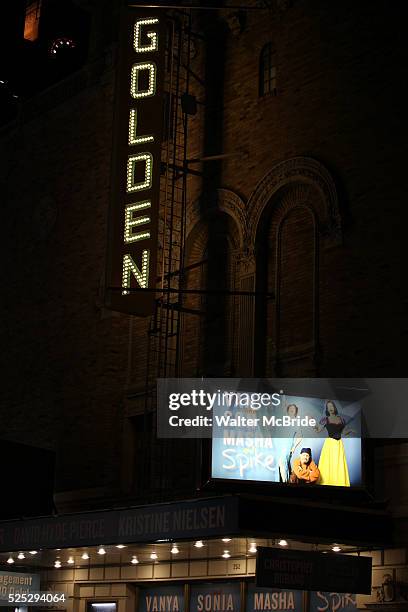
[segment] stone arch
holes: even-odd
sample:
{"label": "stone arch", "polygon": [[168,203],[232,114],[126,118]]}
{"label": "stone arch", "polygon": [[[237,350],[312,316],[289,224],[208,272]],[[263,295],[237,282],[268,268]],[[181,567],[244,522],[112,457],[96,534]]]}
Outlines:
{"label": "stone arch", "polygon": [[226,189],[218,189],[216,193],[216,197],[214,201],[211,205],[206,207],[204,216],[202,211],[200,199],[197,199],[188,207],[186,217],[186,233],[188,242],[190,235],[199,225],[205,218],[218,212],[223,212],[230,216],[234,222],[236,227],[237,233],[234,238],[238,239],[237,248],[242,249],[243,247],[247,224],[246,207],[245,203],[237,194],[230,190]]}
{"label": "stone arch", "polygon": [[260,220],[264,210],[272,201],[277,201],[275,195],[289,185],[297,184],[299,192],[294,197],[302,197],[301,190],[306,190],[308,185],[319,196],[318,225],[319,233],[325,242],[325,246],[332,246],[340,244],[342,239],[341,216],[340,216],[337,192],[333,178],[326,168],[317,160],[307,157],[295,157],[277,164],[262,178],[249,199],[247,208],[248,224],[248,230],[246,240],[250,246],[254,247]]}
{"label": "stone arch", "polygon": [[[300,376],[317,374],[320,356],[319,335],[319,278],[321,250],[341,243],[341,220],[336,189],[333,179],[321,163],[309,158],[299,157],[278,163],[258,184],[248,202],[248,228],[246,242],[253,254],[254,284],[257,290],[275,294],[273,300],[257,299],[254,316],[255,324],[255,372],[269,376]],[[296,314],[296,295],[303,301],[304,308]]]}
{"label": "stone arch", "polygon": [[[199,202],[195,202],[189,209],[187,217],[187,232],[185,254],[185,273],[182,278],[186,289],[203,287],[227,289],[235,286],[236,262],[236,255],[242,248],[243,242],[242,217],[244,213],[243,204],[239,197],[226,190],[219,190],[216,205],[209,207],[202,215]],[[233,300],[225,294],[218,297],[202,295],[198,296],[186,294],[184,304],[191,311],[202,311],[200,316],[188,311],[183,314],[183,335],[187,340],[183,349],[183,370],[189,375],[207,375],[215,373],[219,375],[231,375],[235,339],[232,332],[233,321],[235,312]],[[208,354],[211,343],[205,341],[210,335],[216,345],[218,337],[222,344],[212,357]],[[220,317],[224,317],[224,324],[216,320],[214,313],[217,309],[216,299],[220,305]],[[208,363],[215,363],[214,372],[210,371]],[[196,361],[195,370],[188,362]],[[218,247],[222,250],[221,257],[218,253]],[[221,342],[224,335],[225,344]]]}

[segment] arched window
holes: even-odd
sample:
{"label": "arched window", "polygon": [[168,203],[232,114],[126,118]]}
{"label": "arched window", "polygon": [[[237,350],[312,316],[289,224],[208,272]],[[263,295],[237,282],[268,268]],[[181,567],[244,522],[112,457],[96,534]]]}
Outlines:
{"label": "arched window", "polygon": [[259,347],[263,346],[256,357],[258,371],[262,371],[264,376],[314,376],[318,336],[317,324],[319,299],[318,260],[319,255],[316,231],[316,212],[318,208],[316,201],[316,193],[308,185],[294,184],[281,189],[271,202],[270,212],[265,208],[265,216],[259,226],[257,268],[259,288],[275,295],[274,299],[259,303],[257,316]]}
{"label": "arched window", "polygon": [[236,301],[227,292],[234,287],[235,271],[235,262],[233,253],[236,248],[235,236],[236,228],[228,214],[218,213],[199,223],[190,233],[186,251],[185,271],[183,275],[183,287],[188,290],[209,290],[200,294],[186,293],[183,298],[182,335],[182,375],[186,377],[209,376],[230,376],[234,368],[235,336],[234,338]]}
{"label": "arched window", "polygon": [[259,95],[264,96],[269,94],[276,95],[277,91],[277,81],[276,52],[271,42],[265,44],[261,51],[259,66]]}

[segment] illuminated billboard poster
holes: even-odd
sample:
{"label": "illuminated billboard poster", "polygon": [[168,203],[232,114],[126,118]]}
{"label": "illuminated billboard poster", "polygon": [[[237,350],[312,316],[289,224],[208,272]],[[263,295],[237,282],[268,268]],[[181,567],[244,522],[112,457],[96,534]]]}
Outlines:
{"label": "illuminated billboard poster", "polygon": [[139,612],[184,612],[184,587],[175,585],[167,586],[153,586],[139,589]]}
{"label": "illuminated billboard poster", "polygon": [[107,284],[106,305],[111,309],[143,316],[152,313],[155,296],[154,291],[142,291],[154,288],[157,274],[158,223],[160,188],[161,145],[163,117],[163,83],[165,42],[165,14],[161,10],[123,9],[120,38],[121,44],[117,74],[114,132],[112,162],[111,199],[107,272]]}
{"label": "illuminated billboard poster", "polygon": [[303,595],[302,591],[296,590],[272,589],[257,587],[253,584],[248,584],[246,612],[261,612],[272,611],[287,612],[291,611],[298,612],[302,612],[303,609],[302,604]]}
{"label": "illuminated billboard poster", "polygon": [[319,592],[310,592],[310,601],[309,612],[353,612],[357,610],[356,594],[347,593]]}
{"label": "illuminated billboard poster", "polygon": [[205,584],[192,585],[190,592],[190,612],[240,612],[240,583],[203,583]]}
{"label": "illuminated billboard poster", "polygon": [[[261,406],[249,407],[232,406],[225,412],[225,407],[218,407],[214,413],[246,417],[257,416],[260,424],[251,431],[246,428],[225,426],[212,440],[211,467],[211,477],[215,479],[226,479],[278,483],[289,485],[357,487],[362,485],[361,420],[361,408],[358,402],[350,403],[335,399],[327,399],[307,397],[283,396],[278,410],[281,417],[288,416],[297,423],[292,426],[270,428],[270,437],[267,429],[261,424],[270,417],[270,409]],[[301,423],[303,416],[316,423],[315,427],[303,427]]]}

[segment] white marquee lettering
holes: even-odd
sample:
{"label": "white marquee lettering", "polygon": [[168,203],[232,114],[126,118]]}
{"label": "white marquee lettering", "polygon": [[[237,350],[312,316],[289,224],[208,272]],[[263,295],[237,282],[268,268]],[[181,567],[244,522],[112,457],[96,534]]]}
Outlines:
{"label": "white marquee lettering", "polygon": [[122,290],[122,295],[126,295],[129,294],[131,275],[134,276],[140,288],[148,288],[149,284],[149,273],[150,251],[146,248],[142,253],[142,262],[141,271],[130,254],[125,254],[123,258]]}
{"label": "white marquee lettering", "polygon": [[[152,187],[152,177],[153,157],[148,151],[137,155],[129,156],[127,164],[127,191],[128,193],[147,190]],[[137,162],[144,162],[145,164],[144,180],[135,183],[135,170]]]}
{"label": "white marquee lettering", "polygon": [[141,19],[136,21],[134,27],[134,49],[136,53],[141,53],[157,51],[158,49],[158,36],[157,32],[153,30],[149,31],[146,31],[146,37],[151,41],[150,44],[144,45],[141,44],[142,26],[147,26],[156,24],[160,21],[156,18],[151,18],[147,19]]}
{"label": "white marquee lettering", "polygon": [[[147,63],[138,63],[133,65],[131,71],[131,85],[130,90],[131,96],[135,99],[145,98],[154,96],[156,92],[156,72],[157,74],[156,64],[152,62]],[[139,90],[139,77],[141,72],[148,71],[148,82],[147,89],[143,90]]]}
{"label": "white marquee lettering", "polygon": [[201,612],[234,611],[234,607],[232,594],[228,593],[224,594],[216,593],[211,593],[203,595],[199,594],[197,597],[197,612]]}
{"label": "white marquee lettering", "polygon": [[[130,203],[125,203],[123,221],[123,245],[135,245],[151,238],[152,210],[157,215],[156,204],[149,195],[149,199]],[[145,150],[135,154],[130,148],[126,163],[126,194],[139,193],[152,189],[153,183],[153,153]],[[145,289],[149,287],[151,256],[151,248],[145,248],[140,252],[130,252],[131,246],[128,252],[123,253],[122,268],[122,296],[131,294],[131,281],[136,283],[139,288]],[[143,58],[144,61],[136,62],[129,66],[130,75],[130,96],[141,105],[144,99],[150,99],[156,95],[157,69],[156,63],[148,56]],[[131,45],[137,59],[149,53],[156,53],[159,49],[159,18],[152,17],[136,19],[133,24]],[[129,109],[128,135],[127,140],[128,148],[155,142],[156,134],[143,133],[140,123],[140,106],[136,108],[134,101]],[[148,610],[152,610],[163,607],[163,599],[158,602],[153,600],[146,601]]]}
{"label": "white marquee lettering", "polygon": [[129,243],[139,241],[145,239],[150,238],[150,232],[147,230],[140,232],[134,232],[133,229],[141,226],[150,223],[151,219],[149,216],[145,215],[139,216],[134,215],[140,211],[151,207],[151,201],[147,200],[136,204],[130,204],[125,207],[125,220],[124,239],[125,243]]}
{"label": "white marquee lettering", "polygon": [[293,592],[288,592],[283,591],[279,592],[273,592],[269,593],[257,592],[254,593],[254,610],[263,612],[270,611],[282,610],[286,611],[295,609],[294,596]]}
{"label": "white marquee lettering", "polygon": [[154,135],[137,136],[136,131],[137,133],[137,109],[130,109],[129,120],[129,139],[128,141],[129,145],[133,145],[142,144],[148,142],[154,142]]}
{"label": "white marquee lettering", "polygon": [[177,595],[155,595],[151,596],[146,594],[145,599],[147,612],[179,612],[179,603]]}

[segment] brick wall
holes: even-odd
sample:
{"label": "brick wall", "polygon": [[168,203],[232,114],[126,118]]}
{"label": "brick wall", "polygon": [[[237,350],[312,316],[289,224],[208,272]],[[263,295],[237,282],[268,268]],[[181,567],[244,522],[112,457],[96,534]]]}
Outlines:
{"label": "brick wall", "polygon": [[11,439],[57,449],[57,488],[63,489],[113,485],[117,477],[116,470],[123,399],[122,392],[126,377],[128,332],[127,318],[103,311],[101,290],[104,277],[110,177],[114,72],[112,66],[98,75],[91,65],[87,84],[70,96],[71,79],[44,93],[40,101],[47,110],[24,120],[31,110],[29,102],[21,123],[10,127],[3,135],[2,180],[6,185],[5,210],[6,230],[3,234],[2,284],[7,286],[1,326],[2,346],[1,366],[3,377],[1,434]]}
{"label": "brick wall", "polygon": [[[223,162],[222,184],[249,200],[259,180],[279,161],[304,154],[323,162],[334,178],[339,195],[343,226],[343,244],[322,254],[320,261],[319,321],[322,355],[320,373],[330,375],[404,375],[406,362],[404,346],[398,339],[406,336],[407,328],[402,313],[401,268],[401,235],[396,227],[405,221],[401,187],[402,155],[401,124],[403,116],[402,99],[399,93],[398,67],[401,61],[401,31],[397,24],[398,16],[383,2],[338,2],[332,3],[300,1],[280,17],[261,16],[257,11],[248,12],[247,29],[239,36],[229,35],[227,39],[224,102],[224,148],[227,153],[244,149],[249,158],[234,157]],[[259,51],[268,40],[273,42],[277,58],[277,94],[258,98],[257,75]],[[288,330],[297,317],[293,310],[293,321],[286,320]],[[298,257],[303,247],[299,245]]]}

